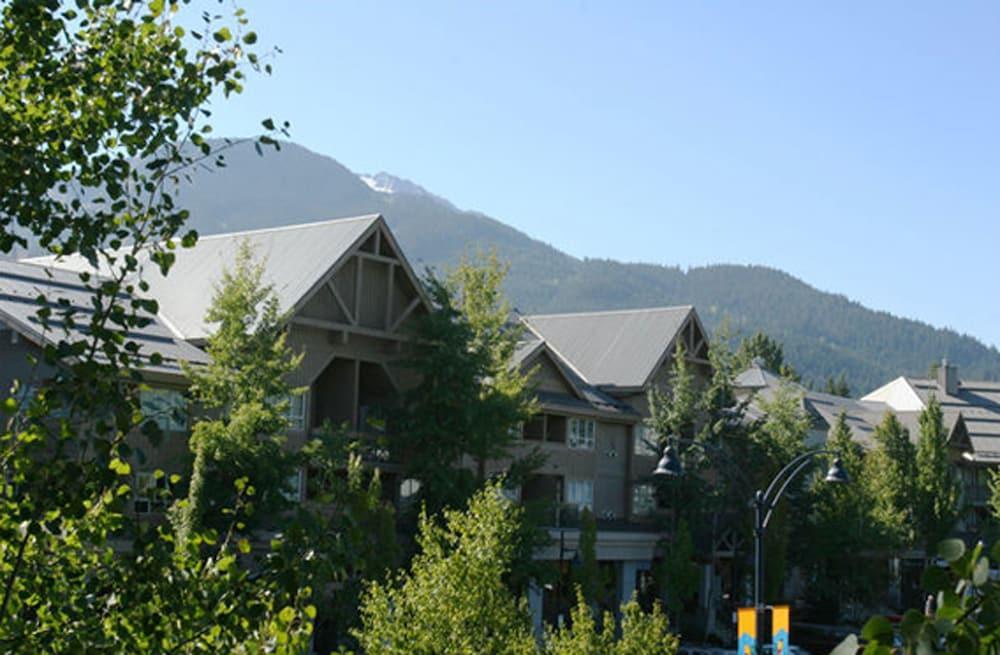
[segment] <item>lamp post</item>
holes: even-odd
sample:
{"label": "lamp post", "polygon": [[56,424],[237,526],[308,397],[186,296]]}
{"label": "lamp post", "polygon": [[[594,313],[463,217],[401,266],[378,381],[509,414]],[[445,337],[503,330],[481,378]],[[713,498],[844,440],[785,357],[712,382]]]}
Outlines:
{"label": "lamp post", "polygon": [[[755,492],[752,501],[754,509],[754,602],[758,640],[762,632],[762,620],[765,610],[763,599],[764,575],[764,536],[774,510],[789,485],[812,461],[816,457],[822,455],[836,455],[832,450],[818,449],[801,454],[784,466],[775,476],[764,491],[759,490]],[[652,475],[662,477],[678,477],[683,475],[683,465],[672,443],[666,447]],[[848,483],[850,479],[839,457],[835,457],[824,478],[825,483]],[[693,442],[699,446],[705,446],[700,442]]]}

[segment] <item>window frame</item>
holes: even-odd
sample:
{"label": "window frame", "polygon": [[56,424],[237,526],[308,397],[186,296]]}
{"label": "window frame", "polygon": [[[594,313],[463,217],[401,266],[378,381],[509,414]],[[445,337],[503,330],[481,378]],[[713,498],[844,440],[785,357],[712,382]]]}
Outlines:
{"label": "window frame", "polygon": [[[287,406],[285,413],[285,417],[287,424],[289,430],[302,432],[306,430],[309,412],[309,389],[300,394],[288,393]],[[293,411],[296,406],[297,401],[301,402],[300,411],[297,413]]]}
{"label": "window frame", "polygon": [[[565,478],[565,493],[564,504],[572,506],[581,512],[585,509],[589,509],[592,514],[594,511],[594,480],[591,478]],[[577,496],[580,489],[588,489],[587,494],[582,494],[588,498],[583,502],[573,496]]]}
{"label": "window frame", "polygon": [[656,432],[644,424],[640,423],[634,426],[633,431],[633,453],[636,456],[649,457],[657,457],[660,455],[657,445]]}
{"label": "window frame", "polygon": [[648,483],[637,483],[632,486],[631,502],[632,500],[631,512],[632,516],[638,518],[647,518],[655,514],[657,507],[657,502],[655,485]]}
{"label": "window frame", "polygon": [[570,449],[579,450],[596,450],[596,443],[597,423],[596,419],[584,417],[576,417],[570,416],[567,422],[567,435],[566,444]]}
{"label": "window frame", "polygon": [[[162,497],[162,492],[168,490],[168,477],[161,471],[147,471],[135,471],[133,478],[132,498],[133,502],[133,512],[137,515],[162,514],[166,509],[166,499]],[[146,509],[139,509],[140,503],[145,503]],[[149,480],[152,484],[143,484],[144,479]]]}
{"label": "window frame", "polygon": [[[140,407],[144,420],[150,420],[156,423],[162,432],[187,432],[190,424],[189,409],[189,402],[183,391],[170,388],[149,388],[140,390]],[[156,411],[149,411],[149,403],[152,398],[161,399],[166,405],[158,408],[152,408]],[[183,422],[176,420],[179,416],[183,416]]]}

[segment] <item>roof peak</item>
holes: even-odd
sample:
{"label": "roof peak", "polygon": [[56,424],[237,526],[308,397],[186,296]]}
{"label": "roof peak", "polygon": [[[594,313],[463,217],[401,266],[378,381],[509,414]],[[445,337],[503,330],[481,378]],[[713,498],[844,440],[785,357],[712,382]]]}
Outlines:
{"label": "roof peak", "polygon": [[690,305],[683,305],[624,309],[558,313],[525,315],[524,318],[528,320],[542,318],[569,317],[580,316],[590,316],[645,313],[686,310],[689,311],[695,307]]}

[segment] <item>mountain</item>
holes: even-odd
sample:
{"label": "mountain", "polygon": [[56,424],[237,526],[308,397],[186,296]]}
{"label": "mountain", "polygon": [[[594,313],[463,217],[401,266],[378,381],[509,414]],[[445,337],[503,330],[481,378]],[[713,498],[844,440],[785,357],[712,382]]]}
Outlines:
{"label": "mountain", "polygon": [[732,331],[743,334],[763,330],[783,342],[787,359],[809,380],[821,383],[829,376],[845,375],[854,392],[867,391],[901,374],[924,375],[931,363],[947,357],[966,379],[1000,379],[1000,352],[971,337],[865,307],[841,295],[822,292],[781,271],[761,266],[717,265],[682,270],[677,267],[575,258],[479,212],[463,211],[412,182],[381,173],[371,176],[359,176],[334,160],[287,142],[280,151],[257,155],[249,143],[226,151],[227,168],[199,171],[178,198],[192,213],[191,225],[204,234],[284,225],[341,216],[378,212],[386,217],[414,266],[446,267],[478,248],[495,248],[511,265],[506,289],[516,307],[524,313],[592,310],[693,303],[710,329],[728,317]]}

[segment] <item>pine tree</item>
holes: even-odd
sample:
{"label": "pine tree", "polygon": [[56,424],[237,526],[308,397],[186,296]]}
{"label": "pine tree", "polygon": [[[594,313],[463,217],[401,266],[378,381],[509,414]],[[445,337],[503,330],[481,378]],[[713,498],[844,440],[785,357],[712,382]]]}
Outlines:
{"label": "pine tree", "polygon": [[264,518],[286,505],[282,493],[294,468],[292,455],[283,448],[287,426],[286,416],[290,394],[303,392],[289,387],[287,376],[297,368],[303,357],[293,353],[287,344],[284,323],[273,288],[263,282],[264,264],[255,261],[252,247],[245,241],[240,244],[233,269],[224,271],[204,320],[217,326],[206,347],[211,362],[203,366],[184,365],[185,372],[191,381],[190,392],[202,407],[217,414],[214,418],[202,418],[194,424],[189,444],[194,460],[187,498],[171,507],[171,517],[179,547],[184,546],[195,531],[215,525],[222,517],[210,515],[205,500],[210,497],[215,505],[229,507],[225,501],[237,480],[246,479],[241,488],[253,491],[258,507],[257,515]]}
{"label": "pine tree", "polygon": [[694,438],[699,400],[693,376],[689,369],[683,344],[678,344],[674,350],[672,367],[669,379],[669,389],[665,391],[655,386],[651,387],[648,394],[650,417],[646,422],[661,441],[672,435],[685,439]]}
{"label": "pine tree", "polygon": [[592,512],[588,509],[584,509],[581,514],[578,551],[579,565],[574,569],[573,579],[583,597],[590,606],[597,607],[604,599],[605,579],[600,568],[596,553],[597,537],[597,524]]}
{"label": "pine tree", "polygon": [[871,518],[879,529],[887,547],[896,550],[910,546],[913,541],[915,531],[914,500],[915,475],[916,471],[915,451],[907,430],[891,412],[887,412],[882,421],[876,428],[873,435],[875,446],[866,456],[863,479],[872,500]]}
{"label": "pine tree", "polygon": [[513,365],[513,356],[523,333],[522,324],[510,322],[511,307],[503,292],[503,284],[510,266],[502,263],[494,252],[472,259],[464,259],[447,278],[453,300],[471,331],[471,351],[482,353],[487,367],[480,386],[480,402],[477,425],[467,435],[465,451],[476,463],[478,484],[485,482],[487,461],[508,457],[511,449],[518,440],[517,427],[536,410],[530,372]]}
{"label": "pine tree", "polygon": [[948,436],[943,426],[943,415],[940,403],[933,395],[919,418],[920,433],[916,454],[916,474],[915,505],[919,534],[924,541],[926,553],[933,552],[938,542],[947,537],[958,517],[960,508],[960,489],[949,456]]}
{"label": "pine tree", "polygon": [[738,346],[735,356],[735,360],[740,370],[748,368],[755,359],[759,360],[764,369],[776,373],[789,380],[795,382],[801,381],[800,375],[785,360],[783,347],[781,343],[766,333],[759,331],[751,336],[743,339]]}
{"label": "pine tree", "polygon": [[[516,428],[536,411],[529,373],[512,366],[512,357],[520,335],[519,328],[507,324],[509,309],[502,296],[501,288],[505,270],[493,254],[483,262],[465,261],[443,281],[429,272],[425,282],[434,309],[417,323],[412,355],[402,363],[420,376],[420,383],[402,397],[402,405],[394,414],[391,446],[397,460],[406,463],[405,475],[421,481],[421,497],[431,514],[444,507],[460,506],[486,478],[486,462],[508,458],[519,441]],[[535,467],[537,456],[533,454],[515,462],[510,468],[522,473]],[[476,465],[474,475],[455,466],[464,455],[470,457]]]}
{"label": "pine tree", "polygon": [[827,378],[824,389],[825,393],[843,397],[851,397],[850,388],[845,377],[842,373],[837,379],[831,376]]}
{"label": "pine tree", "polygon": [[657,581],[665,598],[666,607],[672,614],[674,623],[678,626],[685,605],[697,592],[700,579],[700,573],[693,559],[695,553],[693,539],[686,520],[682,519],[678,523],[674,536],[666,548],[665,556],[655,570]]}
{"label": "pine tree", "polygon": [[817,583],[812,593],[835,601],[838,606],[845,601],[869,602],[877,593],[877,585],[873,583],[881,570],[881,561],[870,558],[872,545],[878,538],[869,520],[869,509],[872,504],[867,487],[863,482],[864,470],[864,450],[853,438],[845,415],[842,411],[830,431],[826,447],[836,453],[850,478],[849,484],[828,484],[823,481],[821,468],[813,480],[811,491],[812,500],[809,518],[808,547],[802,550],[808,563],[815,567]]}

